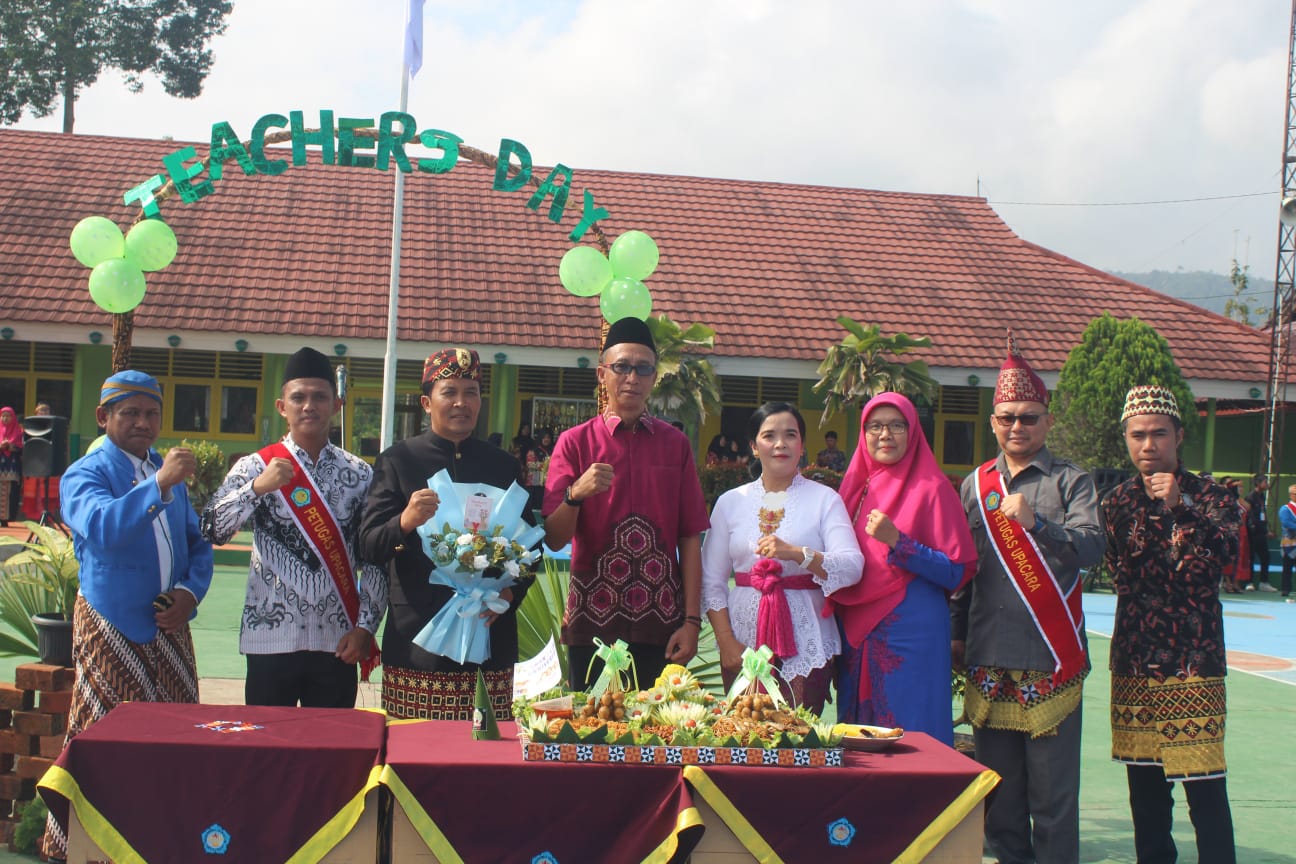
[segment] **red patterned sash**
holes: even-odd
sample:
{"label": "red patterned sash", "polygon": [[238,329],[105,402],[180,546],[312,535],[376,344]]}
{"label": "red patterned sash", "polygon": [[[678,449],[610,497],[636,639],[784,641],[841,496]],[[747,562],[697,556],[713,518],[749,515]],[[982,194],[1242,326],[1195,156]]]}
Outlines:
{"label": "red patterned sash", "polygon": [[[276,442],[259,451],[258,455],[266,465],[274,457],[287,458],[293,466],[294,472],[289,482],[278,490],[301,534],[323,563],[341,600],[351,629],[357,626],[360,604],[354,569],[347,554],[341,530],[325,499],[290,449],[281,442]],[[380,661],[380,653],[375,640],[371,640],[370,654],[361,664],[362,675],[365,681]]]}
{"label": "red patterned sash", "polygon": [[1063,592],[1033,538],[1021,524],[1003,515],[999,506],[1005,494],[1001,476],[992,459],[976,471],[976,495],[991,545],[1055,660],[1053,683],[1054,688],[1086,671],[1087,661],[1081,630],[1083,620],[1081,581],[1077,579],[1069,594]]}

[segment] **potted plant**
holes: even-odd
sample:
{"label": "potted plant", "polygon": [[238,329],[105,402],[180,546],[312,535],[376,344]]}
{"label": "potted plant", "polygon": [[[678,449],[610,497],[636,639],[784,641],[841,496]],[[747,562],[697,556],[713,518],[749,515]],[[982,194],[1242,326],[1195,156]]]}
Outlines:
{"label": "potted plant", "polygon": [[74,556],[72,540],[57,529],[28,521],[29,538],[25,541],[0,536],[0,545],[22,547],[0,567],[0,624],[6,625],[7,630],[0,630],[0,654],[11,656],[35,656],[46,664],[72,666],[72,612],[79,588],[79,564]]}

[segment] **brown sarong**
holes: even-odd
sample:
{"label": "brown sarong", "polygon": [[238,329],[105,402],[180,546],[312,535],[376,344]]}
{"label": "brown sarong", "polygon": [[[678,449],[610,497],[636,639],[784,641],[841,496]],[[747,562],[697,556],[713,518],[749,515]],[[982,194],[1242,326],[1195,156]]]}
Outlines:
{"label": "brown sarong", "polygon": [[[382,675],[382,707],[392,718],[411,719],[472,720],[474,699],[476,691],[476,672],[430,672],[409,668],[384,665]],[[497,720],[503,720],[511,717],[513,674],[511,669],[502,671],[482,670],[490,700]]]}
{"label": "brown sarong", "polygon": [[[127,701],[194,703],[199,702],[197,671],[191,634],[188,624],[171,633],[159,632],[151,642],[142,644],[132,642],[91,606],[83,596],[78,596],[73,612],[73,660],[75,668],[75,684],[69,714],[66,740],[70,740],[102,718],[117,705]],[[51,816],[46,823],[46,851],[51,857],[66,858],[66,834]]]}
{"label": "brown sarong", "polygon": [[1168,781],[1207,779],[1226,776],[1224,741],[1227,709],[1224,677],[1169,677],[1164,682],[1145,677],[1113,674],[1111,684],[1112,757],[1114,761],[1132,764],[1160,764]]}

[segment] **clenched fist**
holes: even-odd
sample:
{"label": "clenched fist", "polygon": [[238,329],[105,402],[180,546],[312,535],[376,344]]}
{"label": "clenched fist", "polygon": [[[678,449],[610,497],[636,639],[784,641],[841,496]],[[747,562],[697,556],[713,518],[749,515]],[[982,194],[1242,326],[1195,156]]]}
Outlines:
{"label": "clenched fist", "polygon": [[288,483],[295,472],[294,464],[288,459],[283,457],[273,457],[266,466],[264,470],[252,483],[252,491],[258,496],[279,490]]}
{"label": "clenched fist", "polygon": [[1019,493],[1004,495],[999,508],[1003,515],[1019,523],[1029,530],[1036,525],[1036,515],[1023,494]]}
{"label": "clenched fist", "polygon": [[430,489],[418,489],[411,497],[400,517],[400,525],[402,532],[407,534],[434,516],[439,506],[439,497]]}
{"label": "clenched fist", "polygon": [[164,495],[174,486],[184,481],[195,473],[197,467],[196,458],[189,448],[177,446],[168,450],[164,458],[162,466],[158,470],[155,476],[159,487]]}

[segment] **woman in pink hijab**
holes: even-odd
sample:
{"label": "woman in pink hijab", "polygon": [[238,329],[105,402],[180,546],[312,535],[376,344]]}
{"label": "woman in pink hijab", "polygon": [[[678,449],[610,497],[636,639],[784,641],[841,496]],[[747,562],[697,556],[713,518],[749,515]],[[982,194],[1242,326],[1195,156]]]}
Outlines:
{"label": "woman in pink hijab", "polygon": [[832,595],[844,642],[836,680],[841,721],[919,730],[952,745],[950,625],[947,597],[973,575],[976,551],[959,496],[936,462],[910,400],[897,393],[882,393],[864,406],[860,441],[839,489],[866,559],[862,581]]}
{"label": "woman in pink hijab", "polygon": [[21,451],[23,443],[23,432],[15,411],[10,407],[6,406],[0,409],[0,527],[7,526],[10,519],[17,518],[14,505],[16,497],[14,493],[21,481]]}

